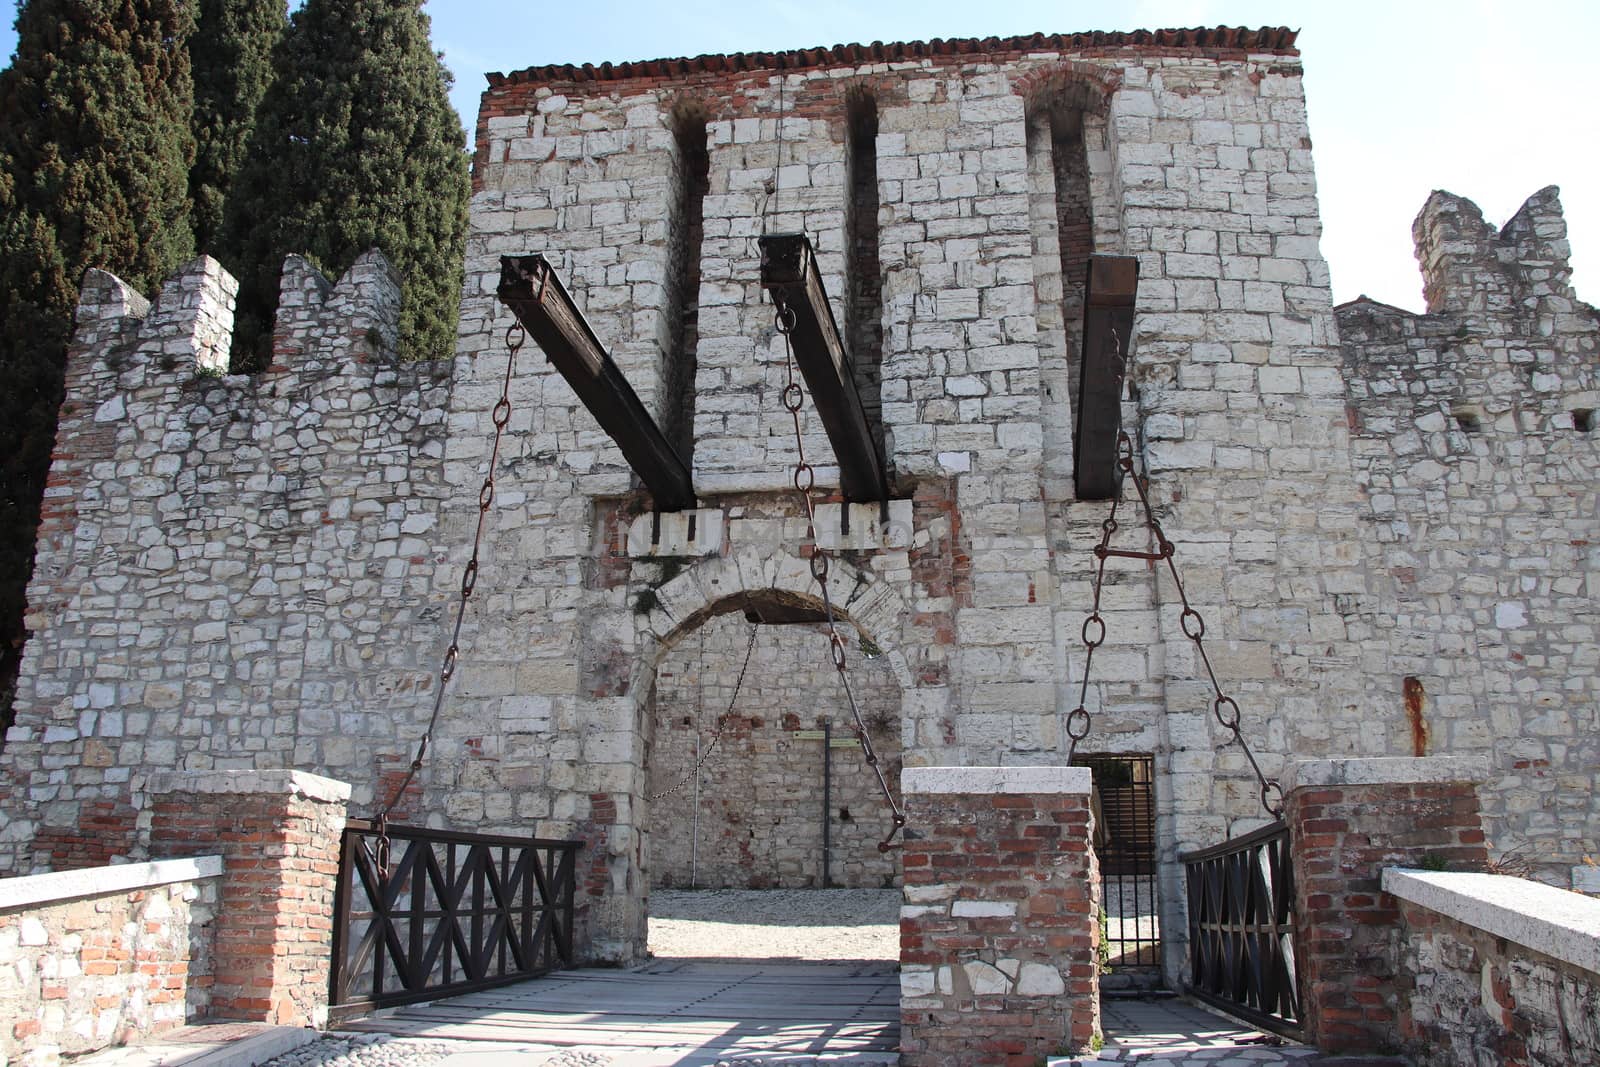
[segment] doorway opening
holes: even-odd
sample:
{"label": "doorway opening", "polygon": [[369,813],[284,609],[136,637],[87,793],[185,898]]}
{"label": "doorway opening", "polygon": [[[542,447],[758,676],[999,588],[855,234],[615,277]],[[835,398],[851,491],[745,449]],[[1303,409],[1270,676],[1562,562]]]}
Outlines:
{"label": "doorway opening", "polygon": [[1161,940],[1155,836],[1154,760],[1151,755],[1080,755],[1075,762],[1090,769],[1094,786],[1095,848],[1101,875],[1103,930],[1106,959],[1101,981],[1103,990],[1143,990],[1161,987]]}
{"label": "doorway opening", "polygon": [[[900,850],[879,851],[889,815],[852,729],[852,716],[830,653],[826,626],[796,603],[783,610],[735,610],[707,618],[663,653],[647,701],[648,906],[648,945],[651,955],[674,958],[897,961]],[[852,627],[841,626],[851,684],[874,748],[897,792],[901,759],[901,686],[885,657]]]}

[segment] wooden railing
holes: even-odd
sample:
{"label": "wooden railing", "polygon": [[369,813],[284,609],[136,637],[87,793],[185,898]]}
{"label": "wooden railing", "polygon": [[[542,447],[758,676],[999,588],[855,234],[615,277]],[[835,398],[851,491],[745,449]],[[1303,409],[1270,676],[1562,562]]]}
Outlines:
{"label": "wooden railing", "polygon": [[335,1019],[380,1008],[473,991],[537,976],[571,963],[576,856],[582,842],[456,833],[413,827],[389,826],[386,843],[372,823],[352,819],[343,834],[335,907],[330,994]]}

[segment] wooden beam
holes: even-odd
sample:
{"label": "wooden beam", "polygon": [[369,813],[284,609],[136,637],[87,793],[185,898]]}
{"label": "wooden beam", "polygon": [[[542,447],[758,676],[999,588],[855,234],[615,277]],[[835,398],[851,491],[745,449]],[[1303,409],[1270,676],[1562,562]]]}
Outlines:
{"label": "wooden beam", "polygon": [[497,294],[547,356],[599,424],[619,447],[628,463],[652,495],[656,511],[690,510],[696,503],[690,471],[624,377],[543,255],[536,255],[502,257],[502,275]]}
{"label": "wooden beam", "polygon": [[1077,498],[1085,500],[1109,499],[1116,494],[1120,481],[1117,465],[1122,395],[1132,337],[1138,277],[1138,259],[1125,256],[1091,255],[1086,286],[1079,390],[1076,399],[1075,484]]}
{"label": "wooden beam", "polygon": [[809,388],[840,468],[841,487],[849,502],[886,501],[890,493],[884,461],[856,388],[853,363],[840,337],[809,239],[803,234],[777,234],[760,237],[762,285],[771,292],[778,307],[792,311],[795,325],[790,335],[796,361]]}

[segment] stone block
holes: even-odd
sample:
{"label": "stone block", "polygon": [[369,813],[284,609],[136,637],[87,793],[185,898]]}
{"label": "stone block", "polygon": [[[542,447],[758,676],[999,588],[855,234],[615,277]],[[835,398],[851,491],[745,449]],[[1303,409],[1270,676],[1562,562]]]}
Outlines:
{"label": "stone block", "polygon": [[714,556],[721,552],[725,533],[725,512],[715,509],[697,509],[689,511],[639,515],[630,522],[627,535],[628,555],[633,558]]}

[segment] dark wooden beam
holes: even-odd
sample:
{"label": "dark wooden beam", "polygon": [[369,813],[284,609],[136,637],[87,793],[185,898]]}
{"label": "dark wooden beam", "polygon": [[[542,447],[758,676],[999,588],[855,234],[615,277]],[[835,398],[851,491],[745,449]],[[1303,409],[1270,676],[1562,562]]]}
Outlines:
{"label": "dark wooden beam", "polygon": [[853,363],[840,337],[809,239],[803,234],[777,234],[760,237],[762,285],[771,292],[778,307],[792,311],[795,323],[790,335],[796,359],[839,463],[842,491],[850,502],[886,501],[890,493],[884,461],[856,388]]}
{"label": "dark wooden beam", "polygon": [[1132,336],[1138,277],[1138,259],[1125,256],[1091,255],[1086,286],[1079,387],[1076,399],[1075,484],[1077,498],[1085,500],[1109,499],[1116,493],[1120,481],[1117,463],[1122,394]]}
{"label": "dark wooden beam", "polygon": [[656,511],[677,511],[693,508],[696,502],[690,471],[625,379],[544,256],[534,255],[502,257],[502,276],[497,292],[501,301],[509,308],[601,426],[618,446],[629,464],[651,494]]}

